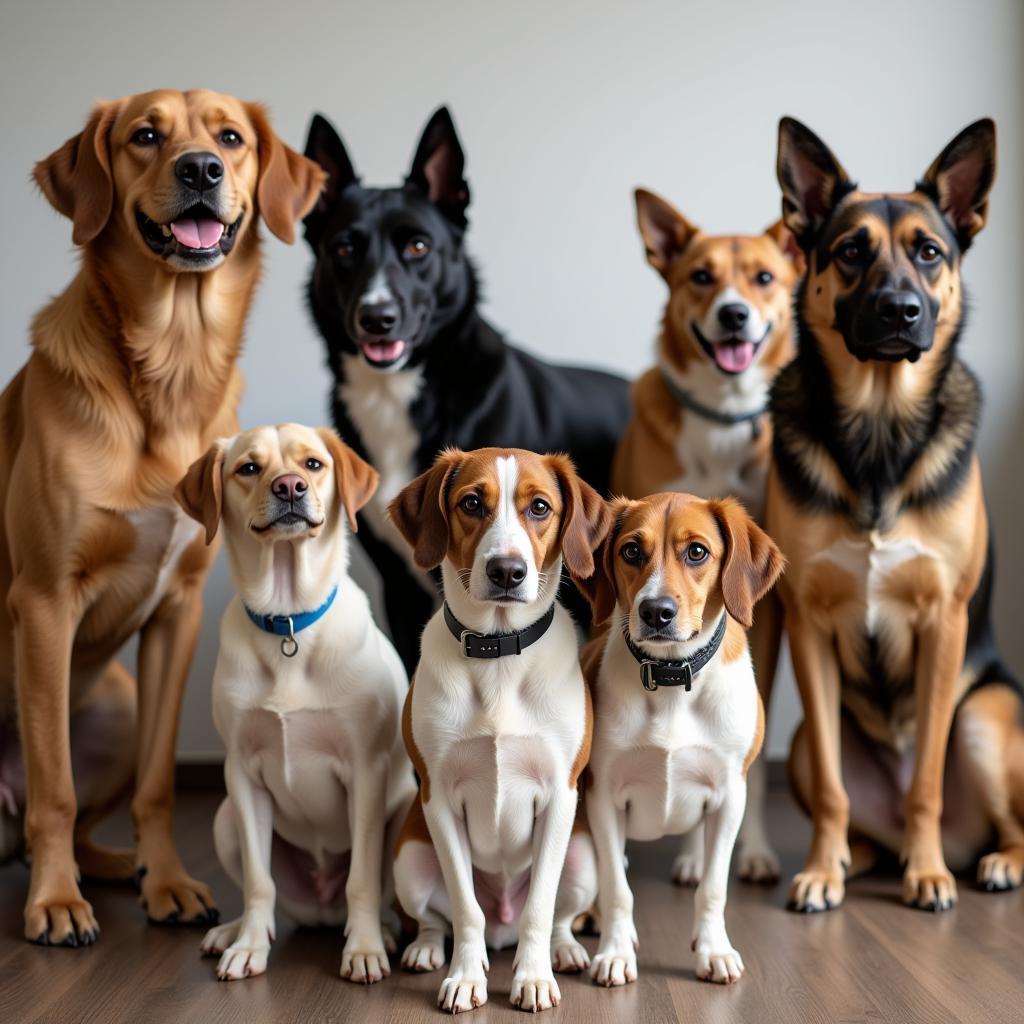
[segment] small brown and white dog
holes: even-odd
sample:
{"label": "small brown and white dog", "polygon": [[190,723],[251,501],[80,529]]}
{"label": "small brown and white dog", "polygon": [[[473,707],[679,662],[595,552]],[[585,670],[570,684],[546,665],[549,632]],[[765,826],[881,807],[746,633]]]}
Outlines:
{"label": "small brown and white dog", "polygon": [[[792,291],[802,266],[802,256],[781,220],[757,236],[714,236],[705,234],[662,198],[642,188],[635,193],[639,229],[649,262],[667,282],[670,293],[657,343],[657,365],[642,375],[632,387],[633,415],[617,451],[612,477],[612,492],[634,498],[661,491],[681,491],[708,499],[735,496],[758,521],[762,515],[771,447],[771,427],[767,412],[768,390],[776,374],[795,355],[792,334]],[[764,766],[757,761],[750,775],[750,798],[739,841],[738,874],[745,879],[759,882],[776,881],[780,864],[769,843],[764,821]],[[782,615],[771,597],[759,610],[750,637],[758,685],[765,704],[769,703],[779,651]],[[703,869],[703,842],[699,829],[684,838],[681,852],[672,868],[678,884],[697,884]]]}
{"label": "small brown and white dog", "polygon": [[728,939],[724,918],[729,864],[745,806],[748,771],[763,743],[764,717],[743,627],[750,624],[754,606],[778,578],[784,561],[775,545],[733,499],[705,501],[688,494],[660,493],[639,500],[615,499],[610,505],[613,525],[597,557],[593,578],[580,584],[593,603],[595,623],[609,622],[609,629],[586,646],[583,663],[593,696],[595,721],[586,790],[586,809],[598,863],[601,940],[590,974],[599,985],[622,985],[637,978],[633,900],[623,861],[626,839],[651,840],[704,827],[707,863],[698,887],[692,940],[698,978],[721,983],[736,981],[743,973],[743,961]]}
{"label": "small brown and white dog", "polygon": [[406,745],[420,778],[420,793],[401,832],[395,867],[395,886],[402,908],[419,923],[419,935],[403,954],[404,968],[429,971],[444,964],[444,938],[450,921],[454,931],[453,963],[437,997],[439,1006],[454,1013],[483,1004],[487,998],[487,944],[498,949],[518,941],[510,1002],[530,1012],[557,1006],[561,995],[551,970],[581,971],[589,959],[571,932],[572,920],[591,906],[596,894],[596,868],[588,833],[572,829],[577,809],[577,781],[589,755],[592,709],[580,667],[575,625],[556,599],[562,565],[580,579],[593,573],[593,553],[607,530],[608,512],[598,494],[578,477],[568,457],[489,447],[468,453],[450,449],[400,493],[390,506],[391,516],[424,570],[441,566],[445,603],[424,628],[421,659],[405,707],[403,723]]}
{"label": "small brown and white dog", "polygon": [[189,469],[177,492],[184,510],[204,525],[209,543],[221,522],[238,593],[225,612],[213,689],[214,720],[226,746],[225,776],[227,795],[213,823],[217,853],[226,873],[244,890],[243,916],[208,931],[201,951],[221,957],[216,974],[225,981],[263,973],[275,932],[275,898],[300,924],[346,925],[341,975],[355,982],[373,983],[390,973],[380,913],[390,902],[391,849],[416,787],[402,744],[399,713],[408,685],[397,653],[372,620],[367,597],[348,575],[349,529],[377,486],[378,475],[330,430],[290,425],[255,428],[215,445]]}

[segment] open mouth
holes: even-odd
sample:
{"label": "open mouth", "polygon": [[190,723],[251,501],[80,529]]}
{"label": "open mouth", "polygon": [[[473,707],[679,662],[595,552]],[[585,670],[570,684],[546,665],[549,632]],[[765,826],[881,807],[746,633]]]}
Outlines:
{"label": "open mouth", "polygon": [[221,255],[227,255],[233,247],[244,212],[232,224],[225,224],[206,206],[201,203],[188,208],[172,221],[162,225],[150,218],[139,209],[136,213],[137,224],[144,239],[153,252],[165,259],[174,256],[187,260],[202,262]]}
{"label": "open mouth", "polygon": [[759,349],[772,330],[772,324],[768,322],[764,334],[757,342],[732,336],[714,341],[709,340],[703,335],[695,321],[691,321],[691,330],[704,350],[722,372],[732,375],[742,373],[750,367]]}
{"label": "open mouth", "polygon": [[365,360],[376,368],[385,369],[394,365],[403,359],[410,347],[409,343],[402,339],[372,339],[359,342],[360,348]]}
{"label": "open mouth", "polygon": [[315,522],[299,512],[293,510],[285,513],[268,523],[261,525],[254,524],[252,528],[254,532],[262,534],[276,528],[290,528],[301,524],[310,529],[316,528],[322,525],[322,522]]}

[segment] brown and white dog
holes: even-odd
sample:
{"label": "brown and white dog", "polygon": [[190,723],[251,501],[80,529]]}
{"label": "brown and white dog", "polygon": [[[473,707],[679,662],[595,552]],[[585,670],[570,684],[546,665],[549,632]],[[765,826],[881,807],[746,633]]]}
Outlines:
{"label": "brown and white dog", "polygon": [[596,983],[615,987],[637,979],[637,935],[624,859],[626,839],[650,840],[691,832],[703,825],[706,862],[697,890],[692,942],[698,978],[721,983],[739,980],[744,962],[727,937],[724,919],[729,865],[745,807],[748,770],[762,747],[765,717],[745,636],[755,605],[777,580],[784,564],[776,546],[734,499],[708,500],[674,492],[611,501],[612,526],[597,556],[594,576],[579,584],[593,603],[595,623],[608,622],[608,629],[589,643],[582,659],[594,701],[594,730],[586,783],[586,810],[598,862],[601,941],[590,971]]}
{"label": "brown and white dog", "polygon": [[[324,173],[277,139],[262,107],[211,92],[162,90],[97,104],[84,130],[35,167],[35,180],[55,208],[73,221],[73,240],[82,247],[81,270],[34,320],[31,358],[0,397],[0,490],[5,510],[0,548],[0,743],[10,754],[1,767],[25,763],[0,783],[7,796],[0,814],[0,856],[19,853],[21,824],[33,865],[23,932],[35,943],[77,946],[94,942],[99,929],[78,877],[128,878],[137,873],[149,919],[167,923],[208,921],[215,913],[208,888],[186,874],[171,835],[175,747],[180,703],[200,620],[202,585],[213,554],[172,497],[178,480],[215,437],[233,433],[242,383],[236,365],[248,308],[260,271],[259,217],[282,240],[292,242],[295,222],[316,202]],[[91,826],[133,786],[136,850],[104,851],[89,841]],[[130,636],[140,633],[137,717],[134,682],[112,659]]]}
{"label": "brown and white dog", "polygon": [[480,1005],[487,1000],[487,944],[498,949],[518,940],[510,1002],[532,1012],[559,1004],[560,992],[551,970],[582,971],[588,955],[570,933],[573,918],[590,907],[596,894],[596,869],[588,834],[572,828],[577,807],[577,781],[589,755],[592,712],[582,673],[574,623],[556,599],[562,563],[578,579],[593,574],[593,552],[607,531],[608,513],[598,494],[578,477],[568,457],[494,448],[468,452],[449,450],[392,501],[390,513],[422,569],[441,567],[446,605],[429,620],[423,635],[421,657],[403,714],[406,745],[420,779],[420,793],[401,832],[395,867],[396,890],[403,909],[419,923],[419,934],[403,956],[403,967],[431,971],[444,963],[444,938],[450,922],[454,930],[453,962],[438,995],[439,1006],[454,1013]]}
{"label": "brown and white dog", "polygon": [[214,832],[219,860],[245,895],[242,917],[209,930],[200,949],[220,957],[217,974],[226,981],[264,973],[275,930],[275,900],[304,925],[346,925],[340,975],[356,982],[374,983],[390,973],[380,914],[390,900],[390,851],[416,788],[403,745],[399,719],[408,681],[394,648],[373,622],[367,598],[348,574],[349,529],[377,486],[378,474],[330,430],[287,424],[253,429],[217,443],[194,464],[178,489],[179,501],[212,540],[221,523],[238,594],[225,611],[212,695],[214,719],[226,747],[225,776],[227,795],[216,815]]}
{"label": "brown and white dog", "polygon": [[[778,170],[786,221],[807,255],[808,270],[797,296],[799,355],[777,378],[770,405],[776,434],[765,521],[791,565],[779,590],[805,719],[791,752],[792,780],[813,819],[812,849],[790,892],[792,909],[815,912],[837,906],[844,899],[846,870],[868,865],[880,848],[903,856],[903,901],[922,910],[946,910],[956,902],[955,871],[978,865],[978,880],[989,891],[1020,885],[1024,871],[1024,740],[1021,689],[999,655],[990,620],[993,556],[975,442],[981,402],[978,382],[956,354],[963,315],[962,258],[985,220],[995,169],[995,125],[987,119],[968,126],[945,147],[910,193],[867,194],[859,190],[827,146],[807,128],[788,117],[780,123]],[[983,857],[995,833],[999,848]]]}
{"label": "brown and white dog", "polygon": [[[707,499],[735,496],[756,519],[761,520],[771,447],[771,425],[767,413],[768,391],[777,373],[793,356],[791,295],[803,260],[781,220],[757,236],[716,236],[705,234],[665,200],[641,188],[636,193],[638,224],[649,262],[664,278],[670,291],[657,344],[657,365],[642,375],[632,387],[633,414],[616,455],[612,477],[612,492],[633,498],[668,490],[691,493]],[[769,843],[764,820],[765,765],[759,760],[750,773],[747,811],[739,839],[738,872],[746,880],[768,882],[779,878],[779,861]],[[770,596],[758,610],[750,638],[758,685],[765,704],[769,703],[779,651],[781,623],[776,601]],[[672,868],[678,884],[697,884],[703,869],[703,840],[699,829],[683,838],[682,849]]]}

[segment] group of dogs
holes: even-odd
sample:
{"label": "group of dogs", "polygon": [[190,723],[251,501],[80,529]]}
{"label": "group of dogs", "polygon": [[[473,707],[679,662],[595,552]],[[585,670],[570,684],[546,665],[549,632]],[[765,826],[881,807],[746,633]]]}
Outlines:
{"label": "group of dogs", "polygon": [[[981,404],[977,381],[956,355],[964,309],[960,261],[985,220],[995,169],[995,125],[984,119],[960,132],[907,194],[864,194],[818,137],[792,118],[780,122],[778,167],[783,219],[756,237],[709,236],[652,192],[635,193],[646,256],[670,289],[654,366],[632,385],[608,373],[552,366],[510,346],[477,310],[478,283],[464,246],[469,198],[462,147],[445,108],[428,121],[403,186],[365,188],[333,126],[316,115],[302,156],[277,138],[262,107],[206,91],[157,91],[97,105],[84,130],[36,166],[35,179],[82,247],[78,276],[36,316],[31,357],[0,397],[3,624],[0,629],[0,857],[31,856],[25,937],[45,945],[90,945],[99,931],[80,878],[135,879],[151,921],[211,925],[202,944],[225,980],[265,971],[279,902],[298,922],[345,926],[341,976],[369,984],[387,976],[399,926],[394,899],[417,929],[401,961],[410,971],[441,968],[449,931],[454,942],[438,1005],[456,1013],[487,1001],[487,949],[517,944],[511,1003],[533,1011],[559,1003],[554,971],[585,971],[605,986],[635,980],[637,935],[624,856],[626,840],[684,836],[672,876],[698,888],[692,941],[698,978],[730,983],[744,970],[723,921],[729,866],[738,836],[740,876],[770,882],[780,874],[765,828],[759,749],[784,625],[805,715],[791,747],[790,783],[814,823],[811,851],[789,894],[793,910],[822,911],[842,902],[846,875],[892,852],[904,860],[904,902],[937,911],[956,903],[955,871],[973,866],[989,891],[1019,886],[1024,874],[1024,744],[1019,686],[1001,660],[989,624],[993,558],[974,442]],[[238,353],[261,262],[257,220],[289,244],[300,222],[315,256],[307,297],[334,376],[334,429],[285,425],[238,432]],[[209,888],[187,875],[170,834],[179,706],[201,619],[201,588],[221,535],[238,594],[225,613],[213,690],[214,719],[226,745],[226,796],[212,826],[220,862],[245,893],[242,917],[220,925]],[[381,572],[389,642],[347,570],[353,533]],[[93,825],[131,791],[135,849],[108,849],[91,840]],[[589,914],[601,930],[593,963],[572,928]],[[113,658],[139,633],[137,682]]]}

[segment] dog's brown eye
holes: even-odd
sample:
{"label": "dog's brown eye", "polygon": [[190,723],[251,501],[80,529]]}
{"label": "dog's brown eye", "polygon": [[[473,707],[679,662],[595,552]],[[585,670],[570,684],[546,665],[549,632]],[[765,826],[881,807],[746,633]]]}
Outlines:
{"label": "dog's brown eye", "polygon": [[406,244],[402,254],[407,258],[412,259],[420,259],[426,256],[430,250],[430,243],[424,238],[418,237],[409,240]]}
{"label": "dog's brown eye", "polygon": [[350,241],[342,240],[337,243],[335,248],[337,256],[343,260],[351,259],[354,254],[354,247]]}
{"label": "dog's brown eye", "polygon": [[545,519],[551,511],[551,507],[547,501],[537,497],[531,504],[529,511],[532,518],[539,519]]}
{"label": "dog's brown eye", "polygon": [[464,497],[459,503],[459,507],[468,515],[477,516],[482,513],[482,503],[478,496],[471,494]]}
{"label": "dog's brown eye", "polygon": [[713,283],[713,278],[710,272],[706,269],[700,268],[692,272],[690,276],[691,282],[697,285],[704,286]]}
{"label": "dog's brown eye", "polygon": [[134,145],[145,147],[153,146],[159,144],[159,136],[155,129],[146,126],[135,131],[131,137],[130,142]]}
{"label": "dog's brown eye", "polygon": [[241,476],[253,476],[258,475],[261,471],[261,467],[257,464],[253,462],[248,462],[241,465],[236,471],[236,475]]}
{"label": "dog's brown eye", "polygon": [[232,129],[226,129],[221,132],[219,137],[221,144],[233,148],[241,146],[243,141],[241,135],[236,131]]}
{"label": "dog's brown eye", "polygon": [[709,554],[708,550],[704,545],[695,542],[688,545],[686,552],[686,561],[690,564],[696,565],[700,564],[706,560]]}
{"label": "dog's brown eye", "polygon": [[935,263],[941,256],[941,250],[934,243],[926,242],[919,248],[918,257],[923,263]]}
{"label": "dog's brown eye", "polygon": [[862,254],[861,246],[858,242],[851,240],[842,244],[837,251],[838,258],[843,262],[849,265],[853,265],[857,263],[861,260]]}
{"label": "dog's brown eye", "polygon": [[305,461],[306,468],[312,471],[317,471],[323,468],[323,463],[316,458],[310,457]]}
{"label": "dog's brown eye", "polygon": [[626,561],[632,564],[638,563],[642,557],[642,552],[640,546],[634,542],[629,542],[622,547],[620,553],[622,558]]}
{"label": "dog's brown eye", "polygon": [[766,286],[774,281],[774,276],[770,271],[762,270],[756,276],[755,280],[759,285]]}

